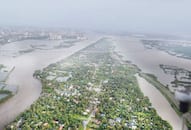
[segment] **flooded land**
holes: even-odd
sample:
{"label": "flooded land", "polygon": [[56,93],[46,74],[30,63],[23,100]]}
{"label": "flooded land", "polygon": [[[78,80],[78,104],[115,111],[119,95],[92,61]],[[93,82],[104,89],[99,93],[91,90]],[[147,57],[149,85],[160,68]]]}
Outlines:
{"label": "flooded land", "polygon": [[[104,37],[99,35],[94,36],[78,38],[69,37],[62,39],[58,37],[51,39],[21,39],[9,43],[1,44],[0,49],[0,99],[6,99],[0,106],[0,128],[15,129],[21,128],[26,129],[86,129],[167,129],[171,129],[178,130],[182,128],[182,119],[177,111],[173,106],[177,107],[178,102],[174,98],[173,92],[177,89],[177,85],[184,87],[190,82],[191,61],[189,58],[189,51],[184,54],[179,50],[164,50],[168,46],[178,48],[180,43],[173,44],[170,42],[166,47],[166,42],[153,40],[143,39],[133,37],[115,36]],[[191,45],[186,43],[183,46]]]}
{"label": "flooded land", "polygon": [[0,6],[0,115],[0,130],[191,130],[191,12],[191,0],[104,0],[59,0],[55,1],[51,0],[2,0]]}
{"label": "flooded land", "polygon": [[123,62],[121,58],[115,53],[112,39],[108,38],[102,38],[86,48],[65,59],[50,65],[42,70],[36,70],[34,76],[42,82],[42,95],[31,107],[17,118],[14,122],[7,126],[7,129],[19,129],[17,128],[26,129],[81,129],[79,130],[88,129],[166,129],[171,130],[172,128],[170,124],[159,116],[147,97],[143,95],[136,80],[135,74],[139,72],[139,69],[135,66],[129,63]]}
{"label": "flooded land", "polygon": [[147,95],[151,102],[153,107],[155,108],[157,112],[161,117],[163,119],[167,121],[172,125],[173,129],[174,130],[181,130],[182,128],[182,118],[178,116],[174,109],[172,108],[170,104],[162,94],[154,86],[148,82],[143,78],[137,75],[136,75],[141,91],[143,92],[146,97]]}
{"label": "flooded land", "polygon": [[[13,43],[10,43],[10,48],[8,48],[9,44],[6,44],[0,47],[3,49],[6,47],[7,50],[11,50],[9,52],[0,54],[0,64],[2,64],[7,67],[10,68],[14,67],[14,69],[10,74],[8,78],[5,83],[9,85],[18,86],[17,94],[16,94],[8,100],[0,105],[0,119],[1,117],[0,124],[1,128],[12,121],[22,112],[27,108],[40,96],[41,90],[41,85],[40,81],[33,78],[33,74],[36,70],[41,69],[47,66],[52,63],[54,63],[71,55],[89,45],[96,41],[97,39],[95,36],[94,38],[86,40],[76,42],[72,43],[72,46],[62,47],[57,49],[53,48],[47,50],[45,49],[36,49],[30,52],[21,53],[20,54],[19,49],[15,49],[22,47],[25,51],[26,48],[20,45],[20,44],[24,44],[25,42],[30,43],[31,43],[31,41],[25,41],[17,42],[19,45],[17,48],[17,43],[14,43],[16,47],[13,48]],[[52,44],[53,42],[54,41],[50,41],[48,44]],[[39,41],[37,41],[37,43],[42,43]],[[32,41],[32,44],[35,42],[36,41]],[[57,45],[57,41],[55,41],[56,43]],[[47,44],[47,40],[46,43]]]}
{"label": "flooded land", "polygon": [[0,103],[1,103],[13,96],[15,94],[16,94],[18,87],[13,85],[6,84],[6,81],[11,73],[14,69],[14,66],[13,68],[9,68],[1,64],[0,65]]}
{"label": "flooded land", "polygon": [[[167,111],[159,111],[164,107],[155,105],[155,104],[159,105],[161,100],[164,103],[162,98],[154,98],[157,93],[148,95],[151,101],[155,106],[160,113],[161,117],[163,117],[174,125],[174,129],[177,128],[179,129],[182,123],[180,117],[174,114],[178,111],[179,105],[178,107],[179,101],[175,99],[174,91],[179,90],[183,90],[189,92],[188,90],[190,86],[190,74],[191,66],[190,53],[183,50],[186,48],[186,51],[190,47],[190,42],[183,42],[159,40],[150,40],[140,38],[130,37],[121,37],[116,39],[116,50],[119,54],[123,56],[123,59],[129,61],[133,64],[137,65],[142,71],[152,77],[152,82],[149,78],[149,81],[154,86],[169,100],[170,105],[165,105],[164,110],[166,107],[171,111],[167,119],[162,115],[167,115]],[[186,119],[190,121],[189,115]],[[153,82],[155,79],[159,83]],[[169,106],[173,106],[174,110]],[[178,128],[175,124],[179,124]],[[148,94],[143,91],[146,95]],[[141,83],[144,84],[142,80]],[[150,90],[147,92],[150,92],[151,88]],[[181,46],[181,48],[178,47]]]}
{"label": "flooded land", "polygon": [[[116,47],[117,45],[116,51],[120,53],[124,58],[124,60],[126,60],[130,61],[134,64],[138,66],[143,72],[147,73],[154,74],[157,78],[163,85],[168,86],[171,91],[174,92],[174,88],[172,86],[171,82],[174,81],[174,74],[166,74],[160,66],[161,65],[175,66],[179,68],[183,68],[188,71],[191,71],[191,65],[190,67],[191,62],[188,58],[180,57],[180,55],[172,55],[160,49],[154,48],[156,47],[150,48],[149,48],[147,44],[145,48],[144,42],[143,44],[142,39],[138,38],[128,37],[118,37],[120,38],[116,38]],[[187,55],[188,55],[188,53],[184,54]]]}

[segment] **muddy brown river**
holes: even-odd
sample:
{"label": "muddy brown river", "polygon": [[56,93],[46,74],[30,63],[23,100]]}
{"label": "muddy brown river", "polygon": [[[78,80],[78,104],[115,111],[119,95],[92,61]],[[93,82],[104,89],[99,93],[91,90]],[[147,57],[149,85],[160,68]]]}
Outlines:
{"label": "muddy brown river", "polygon": [[7,84],[11,84],[19,86],[17,94],[5,102],[1,104],[0,105],[0,129],[2,129],[6,125],[12,121],[22,112],[26,109],[29,108],[32,103],[36,100],[37,100],[40,95],[42,86],[40,82],[36,79],[33,78],[33,74],[35,70],[38,70],[43,68],[47,66],[52,63],[54,63],[69,56],[82,49],[93,43],[99,39],[97,36],[95,39],[95,37],[88,40],[81,42],[76,43],[74,46],[68,48],[49,50],[37,50],[33,52],[29,53],[26,53],[17,57],[4,56],[0,55],[0,64],[4,64],[6,66],[11,67],[15,67],[14,71],[11,73],[7,81],[6,80]]}

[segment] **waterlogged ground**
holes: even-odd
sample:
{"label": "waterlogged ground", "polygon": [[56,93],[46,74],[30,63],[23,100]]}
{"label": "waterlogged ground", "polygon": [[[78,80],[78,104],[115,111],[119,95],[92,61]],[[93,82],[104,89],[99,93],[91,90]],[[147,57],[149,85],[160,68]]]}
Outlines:
{"label": "waterlogged ground", "polygon": [[0,103],[4,102],[6,100],[16,93],[17,89],[17,87],[15,86],[9,85],[5,83],[7,78],[8,78],[8,77],[12,70],[10,70],[5,66],[1,64],[0,65]]}
{"label": "waterlogged ground", "polygon": [[[163,84],[158,86],[165,90],[162,90],[166,93],[165,95],[169,96],[171,100],[170,102],[174,102],[178,105],[179,101],[174,99],[174,95],[170,92],[174,92],[177,88],[173,87],[172,80],[173,82],[175,78],[175,74],[173,74],[176,70],[165,72],[163,67],[162,69],[160,65],[163,65],[173,70],[174,68],[178,68],[177,70],[180,71],[186,70],[186,75],[191,69],[191,60],[183,57],[179,55],[177,51],[174,55],[169,53],[162,49],[164,49],[165,48],[160,49],[156,47],[151,46],[153,43],[150,45],[147,44],[145,48],[145,46],[141,40],[141,39],[130,37],[117,37],[115,38],[116,44],[116,52],[120,53],[123,57],[124,60],[127,60],[132,62],[132,63],[137,65],[142,71],[143,72],[155,75],[154,77],[156,77],[159,82]],[[179,129],[181,125],[182,122],[176,125],[176,121],[181,120],[181,118],[174,114],[176,112],[172,111],[168,113],[169,117],[168,118],[170,119],[169,122],[172,122],[173,127]],[[172,46],[174,45],[178,46],[180,45],[184,48],[191,45],[189,43],[181,44],[182,42],[178,43],[175,41],[173,41]],[[154,98],[154,102],[159,103],[164,99],[161,98]],[[164,106],[159,106],[156,109],[168,108],[169,104]],[[152,95],[151,93],[150,99],[153,100],[153,96],[157,95],[154,91]],[[189,79],[183,75],[185,81],[185,78],[187,83]],[[160,45],[164,45],[164,43],[159,43],[162,41],[158,41],[160,42],[156,42]],[[180,75],[176,75],[178,79],[180,79],[182,74]],[[153,84],[155,87],[159,85]],[[165,110],[163,114],[165,114],[166,116],[166,114]],[[169,110],[171,109],[170,107]]]}
{"label": "waterlogged ground", "polygon": [[36,50],[51,50],[55,49],[68,48],[74,45],[74,43],[78,42],[80,41],[75,40],[68,42],[70,41],[60,40],[22,40],[24,41],[20,41],[8,43],[0,46],[0,55],[4,56],[8,56],[15,57],[22,55],[26,53],[30,53]]}
{"label": "waterlogged ground", "polygon": [[78,128],[82,130],[87,128],[94,129],[172,129],[172,127],[158,116],[155,109],[151,105],[148,98],[143,95],[138,86],[135,76],[138,70],[135,66],[122,62],[118,56],[114,52],[111,40],[109,39],[101,39],[99,41],[64,60],[50,65],[42,71],[36,71],[34,75],[36,78],[40,79],[43,85],[41,97],[26,111],[22,114],[12,123],[6,129],[16,129],[20,128],[25,129],[57,129],[61,130],[70,128],[74,129]]}
{"label": "waterlogged ground", "polygon": [[[47,50],[43,49],[36,49],[35,51],[23,53],[15,57],[16,56],[10,55],[1,55],[0,53],[0,64],[2,64],[9,68],[14,68],[14,70],[10,73],[9,77],[6,81],[6,84],[8,84],[10,89],[13,89],[12,85],[14,86],[18,86],[18,90],[16,95],[12,96],[9,100],[0,104],[0,129],[3,129],[7,124],[11,122],[22,112],[27,108],[36,100],[37,100],[40,95],[41,91],[41,84],[38,80],[33,78],[33,73],[34,75],[35,70],[44,68],[45,67],[52,63],[54,63],[71,55],[89,45],[93,43],[100,37],[94,36],[87,40],[79,42],[75,42],[73,46]],[[11,47],[10,50],[12,49]]]}
{"label": "waterlogged ground", "polygon": [[[187,58],[187,59],[180,57],[175,56],[177,55],[171,55],[164,50],[162,51],[156,47],[153,47],[150,45],[155,44],[151,42],[146,48],[145,46],[141,40],[141,39],[130,37],[117,37],[116,39],[115,37],[116,43],[116,51],[120,53],[123,57],[125,61],[126,60],[133,62],[132,63],[137,65],[143,72],[147,73],[154,74],[160,82],[164,85],[169,87],[170,91],[174,92],[174,88],[173,88],[171,83],[174,79],[174,75],[170,75],[165,73],[164,72],[160,67],[161,64],[171,66],[175,66],[179,68],[183,68],[189,71],[191,71],[191,60]],[[190,49],[190,44],[187,43],[186,45],[181,45],[183,48],[187,48],[188,45]],[[179,46],[180,43],[176,43],[178,44],[172,44],[172,46],[174,45]],[[160,45],[164,45],[164,42],[163,44],[159,42],[160,43],[156,42]],[[151,46],[153,48],[148,48]]]}
{"label": "waterlogged ground", "polygon": [[[166,120],[172,125],[173,129],[174,130],[181,130],[182,128],[182,122],[183,122],[182,118],[177,115],[176,111],[173,109],[171,105],[172,105],[158,89],[146,80],[143,78],[137,75],[136,75],[138,82],[142,92],[143,92],[145,96],[148,96],[152,105],[156,110],[158,114],[162,117],[162,119]],[[187,130],[186,128],[188,127],[184,126],[185,129],[183,130]]]}
{"label": "waterlogged ground", "polygon": [[144,45],[147,49],[151,49],[155,48],[160,50],[163,51],[167,52],[168,54],[173,55],[179,57],[191,59],[191,42],[189,41],[176,41],[160,40],[155,40],[143,39],[142,41]]}

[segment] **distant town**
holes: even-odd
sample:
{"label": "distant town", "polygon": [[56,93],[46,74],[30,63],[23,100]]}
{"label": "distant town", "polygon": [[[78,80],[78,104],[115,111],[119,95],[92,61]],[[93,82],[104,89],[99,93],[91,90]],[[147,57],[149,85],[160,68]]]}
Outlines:
{"label": "distant town", "polygon": [[40,40],[61,40],[68,39],[84,40],[87,38],[82,34],[84,33],[73,31],[54,31],[44,30],[43,32],[43,28],[40,32],[39,29],[21,29],[7,28],[0,28],[0,44],[4,44],[18,41],[27,40],[35,40],[33,39]]}

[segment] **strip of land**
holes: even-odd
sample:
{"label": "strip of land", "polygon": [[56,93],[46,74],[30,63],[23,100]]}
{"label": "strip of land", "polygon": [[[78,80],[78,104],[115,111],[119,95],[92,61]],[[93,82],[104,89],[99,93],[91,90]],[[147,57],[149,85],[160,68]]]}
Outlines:
{"label": "strip of land", "polygon": [[151,102],[153,107],[155,108],[157,112],[162,118],[163,119],[167,121],[172,125],[173,129],[174,130],[181,130],[182,128],[182,118],[179,117],[175,111],[171,106],[171,105],[165,97],[161,94],[159,90],[158,90],[151,84],[143,78],[137,75],[136,76],[137,79],[142,92],[143,92],[146,97],[147,95]]}
{"label": "strip of land", "polygon": [[25,129],[77,129],[81,130],[86,129],[167,129],[171,130],[172,128],[169,123],[161,118],[160,117],[152,106],[148,98],[144,96],[139,87],[135,75],[139,70],[134,65],[123,62],[120,59],[114,52],[111,39],[104,38],[97,41],[97,42],[78,52],[66,59],[48,66],[41,71],[39,70],[35,72],[34,76],[41,80],[43,86],[42,89],[42,93],[39,99],[26,111],[16,118],[17,119],[6,128],[9,129],[16,129],[20,128]]}

